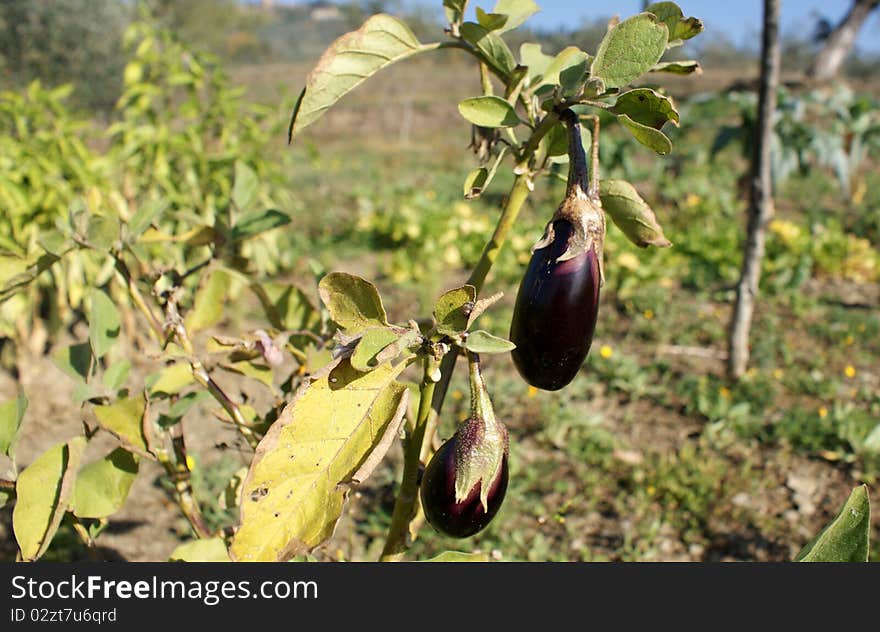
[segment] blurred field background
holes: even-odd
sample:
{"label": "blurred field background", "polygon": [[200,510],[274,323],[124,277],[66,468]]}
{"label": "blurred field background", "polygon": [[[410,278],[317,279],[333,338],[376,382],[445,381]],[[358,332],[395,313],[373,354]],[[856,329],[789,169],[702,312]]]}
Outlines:
{"label": "blurred field background", "polygon": [[[723,375],[727,332],[744,235],[748,146],[758,65],[755,49],[708,31],[681,54],[703,62],[703,75],[657,81],[677,100],[683,124],[670,132],[674,153],[660,159],[609,124],[601,142],[602,174],[631,180],[657,212],[673,248],[637,250],[612,226],[606,249],[606,284],[592,351],[577,381],[559,393],[529,390],[505,355],[489,358],[485,370],[497,412],[511,430],[511,481],[505,506],[487,530],[463,544],[445,540],[426,529],[412,551],[420,557],[451,548],[486,551],[503,560],[788,560],[833,516],[853,486],[866,481],[876,497],[880,456],[880,57],[856,48],[839,79],[823,87],[804,81],[802,73],[818,46],[809,33],[784,33],[783,78],[774,166],[777,188],[752,342],[752,367],[743,381],[730,384]],[[436,295],[463,282],[488,238],[512,175],[503,172],[479,201],[464,201],[461,182],[477,162],[468,149],[471,130],[455,109],[458,100],[479,93],[479,78],[456,52],[442,52],[397,64],[355,91],[288,148],[285,133],[293,103],[309,69],[331,41],[379,10],[403,16],[423,42],[443,37],[433,12],[394,2],[241,5],[224,0],[154,0],[144,5],[106,0],[7,1],[0,8],[0,244],[3,281],[31,259],[42,232],[81,198],[171,199],[175,209],[209,215],[214,187],[229,187],[234,159],[245,160],[260,177],[262,198],[293,216],[293,224],[264,236],[245,253],[265,278],[311,283],[314,269],[354,271],[378,284],[392,320],[428,314]],[[82,421],[71,383],[52,360],[55,350],[83,337],[76,284],[101,272],[84,267],[0,306],[0,399],[10,399],[20,384],[32,400],[18,453],[23,465]],[[98,541],[106,558],[163,560],[187,531],[165,488],[141,475],[122,515]],[[377,559],[389,520],[401,458],[394,455],[353,498],[334,539],[317,554],[321,559]],[[487,291],[506,293],[500,307],[483,318],[485,328],[505,336],[522,268],[563,192],[562,183],[542,179],[488,280]],[[199,498],[216,525],[235,524],[235,515],[216,501],[229,477],[249,460],[208,414],[195,414],[189,427]],[[593,52],[610,15],[600,15],[568,32],[522,32],[552,54],[568,43]],[[444,411],[443,438],[467,412],[467,384],[459,371]],[[218,330],[232,334],[255,327],[256,307],[231,301]],[[74,561],[86,555],[69,528],[63,527],[46,557]],[[9,507],[0,512],[0,558],[13,559]],[[132,375],[149,375],[155,365],[147,355],[133,358]],[[880,511],[875,510],[874,559],[880,559]],[[700,17],[700,2],[684,3],[685,12]]]}

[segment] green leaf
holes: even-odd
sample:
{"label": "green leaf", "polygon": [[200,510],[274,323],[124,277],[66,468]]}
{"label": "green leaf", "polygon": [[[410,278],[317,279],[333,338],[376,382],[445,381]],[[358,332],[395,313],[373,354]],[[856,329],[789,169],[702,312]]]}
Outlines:
{"label": "green leaf", "polygon": [[110,250],[114,243],[119,237],[119,223],[115,218],[111,218],[99,215],[94,215],[89,217],[86,237],[87,242],[95,249],[106,252]]}
{"label": "green leaf", "polygon": [[481,196],[484,190],[493,180],[499,166],[503,160],[507,151],[507,147],[502,147],[488,171],[484,167],[480,167],[471,172],[467,177],[464,184],[464,197],[467,199],[475,199]]}
{"label": "green leaf", "polygon": [[464,182],[463,189],[463,194],[466,199],[473,199],[479,197],[485,187],[489,173],[487,169],[483,167],[478,167],[469,173]]}
{"label": "green leaf", "polygon": [[75,403],[80,405],[98,394],[92,386],[84,382],[75,382],[71,398]]}
{"label": "green leaf", "polygon": [[327,275],[319,282],[319,294],[330,313],[331,319],[344,329],[352,333],[357,333],[370,327],[388,326],[387,316],[377,289],[369,282],[358,276],[346,273],[335,272]]}
{"label": "green leaf", "polygon": [[488,31],[491,31],[500,29],[508,22],[508,16],[506,15],[495,13],[486,13],[482,8],[476,7],[476,13],[477,19],[479,24]]}
{"label": "green leaf", "polygon": [[144,395],[120,399],[109,405],[94,405],[94,413],[100,424],[120,439],[124,446],[143,454],[149,454],[148,445],[143,433],[143,419],[146,406]]}
{"label": "green leaf", "polygon": [[121,388],[126,382],[131,366],[130,360],[122,360],[116,362],[105,371],[102,380],[105,387],[111,392],[115,392]]}
{"label": "green leaf", "polygon": [[489,556],[485,553],[467,553],[455,551],[445,551],[432,558],[425,560],[419,560],[423,562],[443,562],[447,563],[458,562],[489,562]]}
{"label": "green leaf", "polygon": [[674,2],[657,2],[646,7],[644,11],[656,15],[659,21],[667,25],[668,31],[668,48],[682,45],[684,40],[690,39],[704,30],[701,20],[692,17],[684,18],[681,8]]}
{"label": "green leaf", "polygon": [[222,537],[213,537],[215,538],[193,540],[180,545],[173,551],[169,558],[170,562],[229,562],[230,560],[226,546]]}
{"label": "green leaf", "polygon": [[560,83],[562,74],[573,67],[577,69],[582,66],[585,68],[590,58],[587,54],[578,48],[573,46],[568,46],[559,53],[556,56],[545,69],[542,79],[534,85],[537,87],[545,85],[555,85]]}
{"label": "green leaf", "polygon": [[510,49],[501,37],[494,32],[488,31],[477,23],[471,22],[464,22],[459,29],[463,39],[477,48],[484,56],[488,64],[493,68],[503,77],[507,77],[517,65]]}
{"label": "green leaf", "polygon": [[240,511],[241,523],[231,546],[231,556],[238,561],[282,561],[308,552],[331,536],[341,513],[349,484],[363,481],[390,445],[406,408],[408,389],[395,380],[408,364],[406,360],[395,366],[384,364],[365,374],[354,370],[347,360],[343,360],[325,376],[314,379],[282,413],[259,444],[244,486]]}
{"label": "green leaf", "polygon": [[38,235],[37,242],[46,252],[60,257],[66,253],[72,246],[72,242],[65,234],[58,230],[47,230]]}
{"label": "green leaf", "polygon": [[591,76],[602,79],[607,89],[623,87],[647,73],[660,59],[665,51],[668,38],[668,28],[651,13],[641,13],[619,23],[609,30],[601,42],[591,69]]}
{"label": "green leaf", "polygon": [[212,400],[210,393],[205,390],[198,390],[200,391],[191,392],[181,397],[170,406],[166,414],[160,416],[160,424],[167,426],[177,422],[181,418],[196,404],[205,401]]}
{"label": "green leaf", "polygon": [[527,66],[528,70],[528,85],[535,85],[542,78],[550,64],[554,61],[554,57],[544,54],[540,44],[527,42],[522,44],[520,48],[520,56],[521,64]]}
{"label": "green leaf", "polygon": [[460,22],[464,13],[467,4],[467,0],[443,0],[443,5],[447,20],[450,24]]}
{"label": "green leaf", "polygon": [[150,227],[155,218],[163,213],[168,209],[170,202],[164,197],[159,199],[142,203],[131,219],[128,223],[128,233],[130,239],[135,239]]}
{"label": "green leaf", "polygon": [[507,32],[516,28],[524,23],[527,19],[540,10],[540,7],[532,0],[498,0],[493,9],[492,13],[505,15],[507,18],[502,27],[498,29],[499,33]]}
{"label": "green leaf", "polygon": [[274,374],[272,368],[262,364],[255,363],[251,361],[244,360],[232,363],[225,363],[221,365],[224,369],[252,378],[261,382],[270,388],[273,387]]}
{"label": "green leaf", "polygon": [[480,354],[493,354],[506,353],[515,349],[516,345],[510,341],[503,338],[497,337],[483,330],[477,330],[468,334],[462,346],[469,351]]}
{"label": "green leaf", "polygon": [[656,64],[651,68],[651,72],[665,72],[679,75],[698,74],[702,74],[702,68],[699,62],[692,60],[676,61],[663,62]]}
{"label": "green leaf", "polygon": [[679,122],[679,115],[671,99],[648,88],[638,88],[620,94],[610,111],[619,115],[624,114],[637,123],[660,130],[666,122],[670,121],[677,126]]}
{"label": "green leaf", "polygon": [[123,506],[138,472],[138,460],[132,453],[122,448],[117,448],[104,457],[85,466],[77,474],[73,496],[72,507],[73,512],[77,517],[98,519],[107,517],[113,514]]}
{"label": "green leaf", "polygon": [[796,557],[796,561],[807,562],[867,562],[869,558],[869,540],[871,528],[870,507],[867,485],[861,485],[853,490],[837,517],[822,530]]}
{"label": "green leaf", "polygon": [[145,378],[145,385],[152,397],[161,393],[171,395],[178,393],[186,387],[195,381],[190,365],[185,362],[179,362],[170,365],[157,372],[150,375]]}
{"label": "green leaf", "polygon": [[56,532],[70,501],[73,492],[76,473],[86,442],[85,437],[79,436],[58,444],[46,451],[21,472],[16,482],[16,502],[13,512],[13,530],[24,560],[29,561],[37,559],[45,552]]}
{"label": "green leaf", "polygon": [[600,185],[600,198],[603,208],[622,232],[637,246],[644,247],[651,245],[659,247],[667,247],[672,244],[665,236],[651,208],[641,197],[633,186],[628,182],[621,180],[601,180]]}
{"label": "green leaf", "polygon": [[97,358],[103,357],[113,346],[120,334],[121,321],[119,313],[115,305],[108,295],[102,290],[94,288],[89,291],[90,304],[89,327],[89,338],[93,354]]}
{"label": "green leaf", "polygon": [[75,380],[82,382],[88,378],[92,357],[90,343],[81,343],[58,349],[53,355],[53,360],[56,365],[60,369]]}
{"label": "green leaf", "polygon": [[4,454],[10,458],[14,458],[14,450],[15,446],[23,419],[28,406],[28,400],[23,390],[20,389],[16,399],[3,402],[0,406],[0,453]]}
{"label": "green leaf", "polygon": [[300,288],[294,285],[274,284],[268,283],[264,285],[251,284],[251,288],[259,299],[268,319],[273,326],[280,330],[303,330],[319,332],[321,324],[321,314],[311,298]]}
{"label": "green leaf", "polygon": [[290,124],[289,135],[290,140],[303,129],[317,120],[344,95],[381,69],[391,64],[421,51],[423,47],[406,24],[390,15],[380,14],[369,18],[360,29],[346,34],[335,41],[325,52],[307,78],[306,84],[296,103]]}
{"label": "green leaf", "polygon": [[252,168],[244,162],[240,160],[236,160],[234,166],[234,181],[232,195],[232,202],[239,211],[244,211],[248,209],[255,200],[258,192],[259,182],[256,174]]}
{"label": "green leaf", "polygon": [[273,209],[255,211],[244,215],[237,221],[230,234],[230,241],[237,242],[250,238],[267,231],[289,224],[291,220],[290,216],[280,211]]}
{"label": "green leaf", "polygon": [[377,357],[382,351],[399,340],[401,336],[391,328],[383,327],[378,327],[365,330],[350,359],[351,366],[356,370],[364,372],[372,370],[381,363]]}
{"label": "green leaf", "polygon": [[458,104],[458,109],[463,118],[476,125],[491,128],[498,128],[513,127],[519,124],[520,120],[512,106],[505,100],[496,96],[483,96],[465,99]]}
{"label": "green leaf", "polygon": [[672,149],[672,144],[668,137],[662,132],[652,127],[644,125],[633,120],[628,115],[622,114],[617,116],[618,121],[626,127],[634,137],[642,144],[659,154],[664,155],[669,153]]}
{"label": "green leaf", "polygon": [[559,83],[565,96],[573,96],[579,93],[588,77],[588,73],[589,57],[585,54],[571,57],[572,63],[560,71],[559,76]]}
{"label": "green leaf", "polygon": [[442,295],[435,304],[433,313],[437,324],[437,332],[443,335],[455,336],[464,332],[468,329],[470,315],[475,305],[477,293],[475,287],[471,285],[466,285],[450,290]]}
{"label": "green leaf", "polygon": [[216,269],[204,278],[203,283],[196,294],[193,307],[187,314],[185,318],[185,327],[191,333],[216,325],[221,319],[223,315],[225,299],[230,288],[230,276],[225,270]]}
{"label": "green leaf", "polygon": [[46,270],[52,267],[56,262],[60,261],[60,257],[51,253],[47,253],[37,259],[36,263],[28,267],[24,272],[4,279],[2,289],[0,289],[0,303],[2,303],[23,290],[41,274]]}

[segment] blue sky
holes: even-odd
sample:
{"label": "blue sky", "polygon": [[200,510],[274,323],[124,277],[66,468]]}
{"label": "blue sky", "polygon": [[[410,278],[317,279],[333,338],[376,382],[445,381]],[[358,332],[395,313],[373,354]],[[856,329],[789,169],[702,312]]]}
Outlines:
{"label": "blue sky", "polygon": [[[759,0],[681,0],[679,3],[686,15],[693,15],[703,20],[707,34],[717,30],[728,32],[735,42],[740,43],[753,41],[759,35],[763,2]],[[536,26],[556,27],[567,24],[576,24],[581,20],[593,16],[610,13],[609,7],[624,16],[638,12],[643,4],[638,0],[535,0],[543,9],[531,19]],[[781,28],[784,32],[811,33],[818,15],[826,16],[835,23],[843,17],[851,5],[850,0],[782,0]],[[875,11],[863,28],[856,44],[868,50],[880,51],[880,12]]]}
{"label": "blue sky", "polygon": [[[706,26],[704,37],[713,32],[726,32],[736,44],[758,44],[763,0],[678,0],[685,14],[701,18]],[[554,28],[565,26],[577,26],[584,20],[617,13],[624,17],[638,12],[643,4],[640,0],[535,0],[542,10],[529,21],[537,27]],[[781,24],[783,32],[811,34],[818,15],[826,16],[835,23],[843,17],[851,5],[851,0],[782,0]],[[857,46],[865,51],[880,52],[880,10],[874,10],[860,33]],[[471,5],[491,10],[495,0],[472,0]],[[440,0],[408,0],[408,3],[426,6],[440,6]]]}

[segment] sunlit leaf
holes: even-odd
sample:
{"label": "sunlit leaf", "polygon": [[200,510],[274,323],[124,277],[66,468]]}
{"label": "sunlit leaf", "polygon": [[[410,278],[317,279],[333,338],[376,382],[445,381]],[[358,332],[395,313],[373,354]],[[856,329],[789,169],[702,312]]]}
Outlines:
{"label": "sunlit leaf", "polygon": [[619,23],[610,29],[601,42],[591,68],[591,76],[602,79],[607,89],[623,87],[647,73],[660,59],[665,51],[668,38],[668,30],[665,24],[658,21],[657,17],[649,13],[641,13]]}
{"label": "sunlit leaf", "polygon": [[218,537],[194,540],[180,545],[170,554],[169,561],[174,562],[229,562],[230,558],[225,544],[223,538]]}
{"label": "sunlit leaf", "polygon": [[60,369],[75,380],[80,381],[87,380],[92,360],[91,348],[89,343],[81,343],[58,349],[53,355],[53,360]]}
{"label": "sunlit leaf", "polygon": [[652,127],[638,123],[625,114],[616,116],[619,122],[630,131],[634,138],[647,147],[659,154],[664,155],[669,153],[672,149],[672,144],[668,137],[662,132]]}
{"label": "sunlit leaf", "polygon": [[423,562],[444,562],[448,563],[453,562],[489,562],[489,556],[485,553],[467,553],[455,551],[445,551],[432,558],[425,560],[420,560]]}
{"label": "sunlit leaf", "polygon": [[116,306],[107,294],[102,290],[94,288],[89,291],[90,304],[89,325],[89,338],[93,354],[97,358],[103,357],[113,346],[120,334],[121,320]]}
{"label": "sunlit leaf", "polygon": [[230,241],[235,242],[244,240],[285,225],[289,224],[291,220],[290,216],[282,212],[275,209],[264,210],[251,212],[240,217],[232,229],[230,235]]}
{"label": "sunlit leaf", "polygon": [[540,10],[540,7],[532,0],[498,0],[493,8],[492,13],[496,15],[503,15],[507,18],[500,27],[497,27],[498,32],[501,33],[512,30],[523,24],[527,19]]}
{"label": "sunlit leaf", "polygon": [[644,10],[657,16],[658,20],[668,26],[668,47],[680,46],[684,41],[693,37],[703,31],[703,24],[699,19],[691,17],[685,19],[681,9],[675,2],[658,2],[647,6]]}
{"label": "sunlit leaf", "polygon": [[470,122],[481,127],[497,128],[513,127],[521,123],[513,107],[505,100],[496,96],[482,96],[465,99],[458,104],[458,108],[461,115]]}
{"label": "sunlit leaf", "polygon": [[166,366],[161,370],[148,376],[145,380],[145,385],[149,390],[151,396],[161,393],[172,395],[180,392],[181,390],[195,381],[190,365],[184,361]]}
{"label": "sunlit leaf", "polygon": [[370,283],[361,277],[346,273],[334,272],[325,276],[319,283],[319,293],[333,320],[343,328],[353,333],[372,327],[388,325],[387,316],[377,289]]}
{"label": "sunlit leaf", "polygon": [[350,358],[351,367],[359,371],[370,371],[379,364],[377,357],[382,351],[400,339],[401,335],[391,328],[383,327],[378,327],[365,330],[354,351]]}
{"label": "sunlit leaf", "polygon": [[344,95],[381,69],[395,62],[419,52],[423,47],[406,24],[391,15],[379,14],[368,19],[361,28],[340,37],[327,49],[307,78],[306,85],[296,103],[290,125],[289,135],[291,139],[300,131],[317,120]]}
{"label": "sunlit leaf", "polygon": [[434,317],[437,322],[437,330],[439,334],[454,336],[467,330],[469,323],[469,318],[475,304],[477,291],[473,285],[465,285],[444,293],[436,302],[434,308]]}
{"label": "sunlit leaf", "polygon": [[355,370],[344,359],[332,371],[312,381],[283,412],[260,443],[244,485],[240,526],[231,545],[231,556],[240,561],[268,561],[285,560],[309,551],[329,538],[341,513],[349,484],[382,440],[389,425],[400,422],[406,405],[401,406],[407,388],[395,380],[409,362],[404,361],[396,366],[384,364],[365,374]]}
{"label": "sunlit leaf", "polygon": [[191,333],[216,325],[223,316],[225,301],[230,285],[230,278],[228,273],[221,269],[214,269],[206,278],[196,294],[193,307],[187,314],[185,318],[186,329]]}
{"label": "sunlit leaf", "polygon": [[121,360],[112,364],[104,373],[102,380],[104,385],[109,391],[114,392],[120,389],[126,382],[131,366],[130,360]]}
{"label": "sunlit leaf", "polygon": [[869,558],[869,541],[871,529],[870,508],[867,485],[861,485],[853,490],[837,517],[798,554],[795,561],[808,562],[867,562]]}
{"label": "sunlit leaf", "polygon": [[246,211],[256,199],[259,183],[257,176],[253,169],[244,162],[240,160],[236,160],[234,167],[234,179],[232,195],[232,202],[239,211]]}
{"label": "sunlit leaf", "polygon": [[19,474],[16,484],[16,501],[12,518],[14,532],[23,560],[35,560],[45,552],[56,532],[73,493],[75,477],[86,442],[84,437],[79,436],[54,446],[45,452]]}
{"label": "sunlit leaf", "polygon": [[702,74],[702,67],[699,62],[692,60],[686,60],[684,61],[677,61],[661,62],[655,65],[651,68],[651,72],[663,72],[680,75],[697,74]]}
{"label": "sunlit leaf", "polygon": [[493,335],[483,330],[477,330],[468,334],[463,346],[470,352],[481,354],[491,354],[506,353],[511,351],[517,347],[513,342]]}
{"label": "sunlit leaf", "polygon": [[611,110],[615,114],[624,114],[637,123],[660,130],[666,122],[671,122],[677,126],[679,122],[679,115],[671,98],[660,94],[650,88],[638,88],[620,94]]}
{"label": "sunlit leaf", "polygon": [[496,32],[488,31],[479,24],[472,22],[466,22],[461,25],[460,30],[462,38],[477,48],[484,56],[488,64],[498,72],[501,76],[506,77],[512,72],[516,65],[514,57],[506,43]]}
{"label": "sunlit leaf", "polygon": [[0,403],[0,453],[4,454],[10,458],[14,457],[15,444],[18,437],[23,419],[28,406],[28,400],[23,390],[19,390],[18,395],[16,399],[7,401]]}
{"label": "sunlit leaf", "polygon": [[651,245],[659,247],[667,247],[672,244],[665,236],[652,209],[641,197],[633,186],[628,182],[621,180],[601,180],[600,185],[600,198],[603,208],[612,219],[615,224],[632,242],[641,247]]}
{"label": "sunlit leaf", "polygon": [[138,462],[136,456],[122,448],[117,448],[104,457],[85,466],[77,474],[72,503],[72,510],[77,517],[98,519],[110,516],[123,506],[138,472]]}
{"label": "sunlit leaf", "polygon": [[132,448],[139,453],[148,454],[148,447],[146,439],[143,434],[142,422],[146,405],[144,397],[140,395],[135,397],[123,398],[109,405],[96,405],[93,412],[101,425],[119,438],[125,446]]}

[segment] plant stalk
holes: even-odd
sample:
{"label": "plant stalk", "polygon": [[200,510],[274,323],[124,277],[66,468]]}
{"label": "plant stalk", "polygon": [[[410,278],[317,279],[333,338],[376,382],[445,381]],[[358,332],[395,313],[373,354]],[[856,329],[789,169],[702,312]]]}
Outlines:
{"label": "plant stalk", "polygon": [[417,501],[419,489],[419,469],[421,462],[420,457],[426,429],[431,413],[431,405],[436,383],[431,377],[437,363],[432,357],[425,358],[424,374],[420,390],[419,407],[414,427],[405,444],[404,471],[399,492],[396,498],[392,516],[392,521],[380,561],[400,561],[408,548],[407,536],[410,524],[417,511]]}

